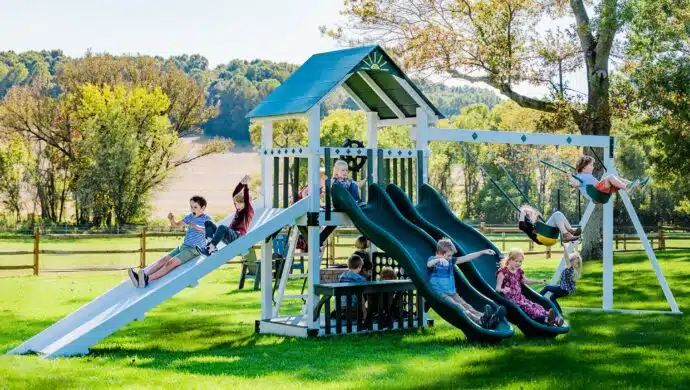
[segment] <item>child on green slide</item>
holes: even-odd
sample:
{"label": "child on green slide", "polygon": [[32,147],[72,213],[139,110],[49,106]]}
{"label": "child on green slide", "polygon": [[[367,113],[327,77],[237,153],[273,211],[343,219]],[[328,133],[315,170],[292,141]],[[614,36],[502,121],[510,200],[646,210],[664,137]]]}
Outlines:
{"label": "child on green slide", "polygon": [[442,239],[438,241],[435,256],[431,256],[427,262],[427,266],[430,272],[430,282],[433,292],[437,294],[444,299],[463,310],[468,317],[479,326],[489,329],[494,329],[505,316],[506,312],[503,306],[494,311],[490,305],[485,305],[483,314],[477,310],[458,295],[455,285],[454,272],[454,265],[468,262],[485,254],[490,255],[495,255],[494,250],[488,249],[453,258],[457,251],[453,243],[448,239]]}

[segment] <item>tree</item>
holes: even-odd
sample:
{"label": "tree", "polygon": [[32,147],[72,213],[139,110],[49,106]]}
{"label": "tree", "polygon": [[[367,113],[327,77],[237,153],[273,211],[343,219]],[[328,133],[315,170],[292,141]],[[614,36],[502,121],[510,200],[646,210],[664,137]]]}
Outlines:
{"label": "tree", "polygon": [[635,0],[630,2],[629,18],[630,23],[627,53],[634,61],[628,62],[624,68],[629,79],[620,81],[629,93],[624,105],[628,113],[643,115],[646,126],[636,126],[633,133],[634,138],[649,145],[649,156],[655,172],[655,177],[667,186],[678,188],[682,193],[683,200],[690,201],[690,190],[687,185],[687,179],[690,175],[690,161],[687,157],[687,152],[690,148],[690,60],[690,0],[663,0],[657,1]]}
{"label": "tree", "polygon": [[[602,0],[588,11],[583,0],[558,1],[510,0],[345,0],[346,25],[329,30],[329,35],[350,43],[366,41],[383,42],[395,57],[401,58],[405,67],[413,71],[432,72],[471,82],[482,82],[496,88],[504,95],[524,107],[546,112],[566,110],[573,119],[582,134],[609,135],[611,127],[609,96],[609,60],[615,37],[621,26],[621,2],[614,0]],[[575,19],[572,37],[577,37],[581,60],[585,65],[588,88],[586,101],[581,104],[575,99],[562,104],[554,99],[543,99],[526,96],[516,91],[515,86],[523,82],[550,87],[552,74],[539,71],[545,61],[552,64],[568,58],[572,44],[561,50],[551,50],[553,45],[535,43],[546,41],[534,27],[542,18],[563,16],[567,14]],[[601,213],[593,215],[590,230],[596,233],[587,235],[583,253],[588,258],[601,257]],[[541,56],[560,52],[561,56]],[[548,42],[558,43],[560,37]]]}
{"label": "tree", "polygon": [[2,195],[2,202],[8,210],[13,213],[17,222],[19,221],[21,209],[21,194],[23,178],[25,172],[29,164],[30,151],[27,144],[19,137],[15,135],[7,138],[0,142],[0,195]]}

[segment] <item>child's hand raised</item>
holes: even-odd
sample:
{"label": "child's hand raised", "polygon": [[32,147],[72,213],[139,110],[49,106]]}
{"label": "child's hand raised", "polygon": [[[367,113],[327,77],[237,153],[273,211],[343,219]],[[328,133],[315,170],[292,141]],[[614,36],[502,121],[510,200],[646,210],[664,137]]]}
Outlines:
{"label": "child's hand raised", "polygon": [[482,251],[484,254],[492,256],[496,255],[495,251],[494,251],[491,249],[487,249]]}
{"label": "child's hand raised", "polygon": [[439,259],[439,264],[444,265],[442,266],[447,266],[449,263],[450,262],[446,259],[444,258],[440,258],[442,259]]}
{"label": "child's hand raised", "polygon": [[173,219],[174,221],[174,216],[172,212],[170,212],[169,214],[168,212],[167,218],[172,221]]}

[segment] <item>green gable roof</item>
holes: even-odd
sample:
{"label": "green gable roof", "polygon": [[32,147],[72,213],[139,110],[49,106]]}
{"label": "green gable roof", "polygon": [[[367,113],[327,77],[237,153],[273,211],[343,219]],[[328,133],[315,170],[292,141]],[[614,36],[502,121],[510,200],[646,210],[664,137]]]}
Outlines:
{"label": "green gable roof", "polygon": [[406,80],[414,91],[439,118],[443,116],[392,60],[380,46],[373,45],[317,54],[313,55],[284,82],[247,115],[248,118],[266,117],[305,113],[343,82],[361,101],[369,110],[377,112],[380,119],[394,119],[398,117],[389,106],[378,95],[360,74],[365,73],[403,113],[406,118],[416,117],[417,102],[398,81],[396,77]]}

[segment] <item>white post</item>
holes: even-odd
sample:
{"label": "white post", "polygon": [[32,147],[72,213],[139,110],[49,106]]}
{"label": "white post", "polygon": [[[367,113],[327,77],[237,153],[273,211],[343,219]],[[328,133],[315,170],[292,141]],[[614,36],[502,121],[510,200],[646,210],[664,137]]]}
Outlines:
{"label": "white post", "polygon": [[661,269],[652,247],[644,231],[640,221],[635,211],[627,193],[621,190],[620,194],[629,216],[651,263],[655,273],[669,305],[673,313],[680,313],[678,306],[668,284],[668,283]]}
{"label": "white post", "polygon": [[[428,114],[421,106],[416,109],[417,126],[416,124],[416,150],[423,150],[423,166],[422,179],[423,183],[428,183],[428,160],[429,156],[428,145]],[[420,183],[417,181],[416,189],[417,193],[417,201],[419,201]]]}
{"label": "white post", "polygon": [[[269,239],[269,242],[262,241],[261,248],[261,320],[269,320],[272,316],[272,260],[273,250],[272,243]],[[262,166],[262,187],[261,191],[264,204],[262,205],[266,208],[272,207],[273,197],[272,179],[273,169],[273,162],[271,158],[266,156],[261,156]],[[265,149],[270,149],[273,145],[273,122],[269,120],[265,120],[262,126],[262,139],[261,146]]]}
{"label": "white post", "polygon": [[[613,206],[615,202],[615,195],[613,195],[608,202],[603,205],[603,298],[602,305],[604,310],[611,310],[613,307],[613,234]],[[603,162],[607,172],[613,172],[613,168],[612,159],[610,155],[610,147],[603,148],[604,158]]]}
{"label": "white post", "polygon": [[[320,157],[319,153],[320,143],[320,105],[318,104],[312,108],[308,114],[308,148],[309,152],[308,163],[308,183],[310,191],[309,202],[309,212],[319,214],[320,206],[320,176],[319,172],[320,166]],[[308,226],[308,285],[306,310],[307,320],[307,325],[309,329],[319,329],[320,324],[318,320],[314,321],[313,314],[319,298],[315,295],[314,285],[319,283],[320,279],[320,227],[317,222],[316,226]]]}
{"label": "white post", "polygon": [[378,164],[376,151],[377,145],[377,137],[379,117],[377,112],[366,112],[367,128],[367,142],[366,147],[370,149],[374,149],[373,156],[373,174],[372,176],[373,182],[377,182],[378,179],[377,174]]}
{"label": "white post", "polygon": [[[379,117],[377,112],[366,112],[367,128],[367,142],[366,147],[373,150],[372,155],[372,182],[376,183],[378,179],[378,162],[376,149],[378,142],[377,135],[378,137],[378,131]],[[371,241],[368,250],[368,252],[371,259],[376,250],[376,246]],[[366,187],[367,183],[364,184]],[[368,191],[367,187],[366,191]]]}

